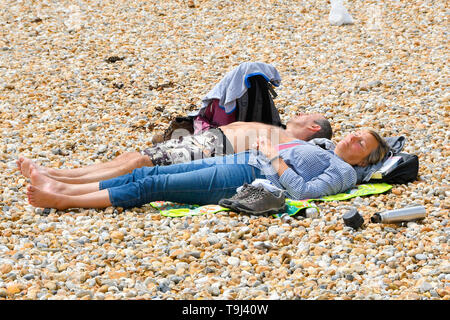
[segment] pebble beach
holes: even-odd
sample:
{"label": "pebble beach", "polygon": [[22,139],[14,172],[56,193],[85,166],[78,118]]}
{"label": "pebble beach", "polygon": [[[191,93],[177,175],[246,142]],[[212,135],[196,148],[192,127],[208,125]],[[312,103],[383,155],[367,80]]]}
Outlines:
{"label": "pebble beach", "polygon": [[[450,198],[449,177],[450,172],[448,2],[427,0],[345,1],[345,5],[354,20],[354,24],[337,26],[329,23],[330,2],[324,1],[253,0],[245,1],[216,0],[114,1],[24,1],[1,0],[0,5],[0,300],[130,300],[135,299],[306,300],[450,300],[449,221]],[[17,169],[16,162],[20,154],[52,168],[76,168],[110,160],[127,151],[141,151],[151,145],[151,136],[164,131],[173,117],[185,115],[201,106],[201,99],[231,70],[247,60],[275,65],[282,79],[274,101],[284,122],[297,112],[321,112],[331,121],[335,140],[358,128],[373,128],[384,136],[406,136],[404,151],[419,156],[419,180],[394,187],[387,193],[334,202],[317,202],[321,216],[309,219],[300,215],[277,218],[246,215],[230,212],[175,218],[165,217],[149,205],[126,210],[110,207],[103,210],[70,209],[61,211],[34,207],[27,203],[26,188],[29,182]],[[423,220],[397,224],[372,223],[370,219],[374,213],[415,204],[426,206],[427,217]],[[345,225],[341,216],[352,206],[365,218],[363,227],[355,230]]]}

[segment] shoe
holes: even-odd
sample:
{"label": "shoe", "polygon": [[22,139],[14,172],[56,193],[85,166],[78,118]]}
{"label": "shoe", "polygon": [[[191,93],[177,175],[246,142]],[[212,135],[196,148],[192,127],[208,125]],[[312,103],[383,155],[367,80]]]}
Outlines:
{"label": "shoe", "polygon": [[257,215],[266,215],[278,213],[285,211],[286,205],[285,201],[286,197],[283,191],[273,193],[266,190],[261,186],[254,189],[250,190],[246,197],[241,197],[240,199],[233,201],[229,203],[229,208],[234,211],[241,212],[248,214]]}
{"label": "shoe", "polygon": [[226,208],[233,209],[232,206],[235,201],[245,198],[252,192],[250,191],[257,189],[256,187],[250,184],[245,183],[239,191],[234,195],[230,198],[226,199],[221,199],[218,204]]}
{"label": "shoe", "polygon": [[[160,143],[171,139],[173,134],[176,130],[179,130],[181,134],[176,136],[186,135],[184,131],[185,130],[190,134],[194,134],[193,121],[191,118],[187,117],[176,117],[176,118],[172,120],[168,128],[161,134],[157,134],[152,137],[151,142],[154,144]],[[184,130],[182,131],[180,129]]]}

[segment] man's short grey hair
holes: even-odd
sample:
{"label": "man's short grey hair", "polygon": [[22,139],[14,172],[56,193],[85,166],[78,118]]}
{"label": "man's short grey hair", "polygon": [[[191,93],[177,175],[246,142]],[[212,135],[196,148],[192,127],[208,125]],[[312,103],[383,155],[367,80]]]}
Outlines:
{"label": "man's short grey hair", "polygon": [[322,138],[331,139],[333,133],[332,128],[330,122],[325,118],[323,117],[313,121],[315,123],[321,127],[321,129],[313,134],[309,139],[309,140],[317,138]]}
{"label": "man's short grey hair", "polygon": [[373,130],[368,130],[371,135],[377,140],[378,144],[377,148],[370,153],[366,158],[365,161],[368,165],[375,164],[379,162],[384,159],[385,155],[389,152],[389,146],[385,140],[376,132]]}

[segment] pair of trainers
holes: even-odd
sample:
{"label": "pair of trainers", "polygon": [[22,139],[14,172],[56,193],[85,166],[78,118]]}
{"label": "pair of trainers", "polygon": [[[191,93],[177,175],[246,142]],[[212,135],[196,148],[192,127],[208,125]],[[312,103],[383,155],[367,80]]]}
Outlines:
{"label": "pair of trainers", "polygon": [[256,187],[250,184],[244,184],[239,192],[229,199],[222,199],[219,201],[219,205],[237,212],[241,212],[254,215],[266,215],[279,213],[285,210],[286,206],[285,200],[286,198],[284,192],[281,191],[274,193],[268,191],[261,186]]}

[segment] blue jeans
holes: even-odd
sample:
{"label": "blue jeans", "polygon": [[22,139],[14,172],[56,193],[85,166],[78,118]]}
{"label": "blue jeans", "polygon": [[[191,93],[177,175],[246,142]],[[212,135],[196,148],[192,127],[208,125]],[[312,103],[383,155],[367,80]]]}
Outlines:
{"label": "blue jeans", "polygon": [[216,203],[223,198],[228,198],[235,194],[237,188],[245,183],[250,183],[258,178],[264,178],[259,169],[247,164],[249,155],[247,151],[222,157],[215,157],[167,166],[143,167],[135,170],[131,173],[108,180],[100,181],[99,186],[100,190],[107,189],[109,193],[109,198],[113,206],[124,207],[122,208],[138,207],[151,202],[160,200],[199,205]]}

